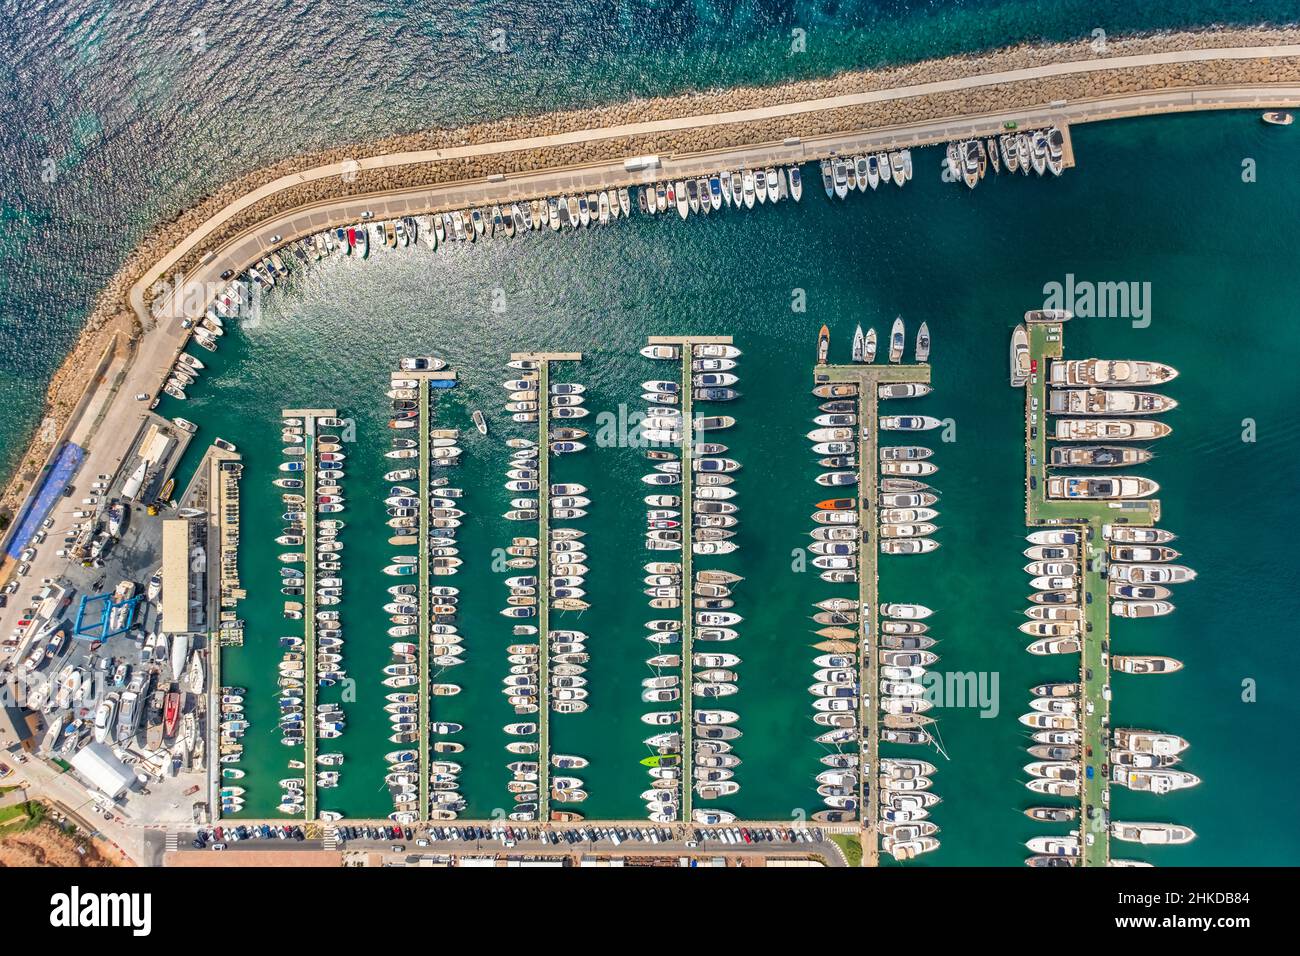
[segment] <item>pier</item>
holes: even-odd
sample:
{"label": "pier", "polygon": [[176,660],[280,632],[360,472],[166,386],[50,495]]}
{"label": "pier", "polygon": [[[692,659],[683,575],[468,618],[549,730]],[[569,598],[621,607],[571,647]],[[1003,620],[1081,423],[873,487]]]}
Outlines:
{"label": "pier", "polygon": [[550,731],[549,724],[550,702],[549,669],[550,641],[550,503],[549,398],[550,366],[551,362],[577,362],[582,360],[582,352],[521,352],[510,354],[511,361],[523,360],[536,362],[538,374],[538,654],[539,669],[537,725],[538,729],[538,821],[544,823],[550,821]]}
{"label": "pier", "polygon": [[304,724],[304,820],[313,821],[317,816],[316,771],[317,730],[316,723],[317,688],[316,673],[316,517],[316,418],[338,416],[335,409],[282,409],[281,418],[299,418],[303,420],[304,446],[303,496],[305,500],[303,537],[305,561],[303,605],[304,633],[304,678],[303,682]]}
{"label": "pier", "polygon": [[694,533],[693,480],[694,449],[700,438],[696,435],[693,406],[692,363],[695,345],[713,344],[732,345],[733,337],[729,336],[652,336],[647,339],[649,345],[671,345],[680,348],[680,378],[683,436],[681,444],[681,505],[683,536],[681,556],[682,608],[681,656],[682,710],[681,754],[682,786],[681,819],[687,823],[691,819],[694,781],[693,753],[693,672],[694,585],[693,554]]}
{"label": "pier", "polygon": [[432,425],[430,381],[456,381],[456,373],[452,371],[401,371],[392,373],[391,379],[414,379],[418,381],[417,418],[418,437],[419,507],[417,542],[418,554],[417,584],[419,601],[418,662],[419,682],[418,686],[417,751],[419,755],[419,820],[428,820],[430,815],[429,796],[429,752],[431,745],[431,701],[430,630],[432,601],[430,578],[429,540],[431,535],[429,499],[431,495],[430,432]]}
{"label": "pier", "polygon": [[245,596],[238,574],[238,553],[240,537],[240,479],[242,471],[242,456],[213,446],[207,450],[183,499],[196,507],[201,498],[206,512],[204,519],[209,547],[216,541],[218,553],[218,578],[213,580],[210,565],[207,586],[207,671],[203,698],[206,715],[204,738],[208,769],[209,818],[216,821],[221,815],[219,792],[221,785],[220,741],[222,656],[225,645],[243,646],[243,626],[236,613],[237,602]]}
{"label": "pier", "polygon": [[1080,836],[1093,835],[1093,840],[1082,839],[1082,866],[1102,867],[1109,863],[1109,826],[1105,823],[1109,801],[1107,770],[1110,703],[1105,689],[1109,684],[1109,599],[1105,572],[1107,551],[1101,532],[1102,526],[1110,522],[1152,527],[1160,518],[1159,500],[1059,500],[1047,498],[1047,442],[1048,414],[1047,361],[1063,357],[1063,323],[1027,323],[1030,355],[1036,370],[1025,387],[1026,481],[1026,525],[1041,527],[1073,528],[1081,534],[1080,556],[1081,566],[1079,604],[1085,614],[1078,678],[1081,688],[1078,718],[1081,731]]}
{"label": "pier", "polygon": [[857,386],[858,426],[858,525],[860,536],[858,579],[859,624],[858,661],[861,705],[860,726],[859,812],[863,849],[862,866],[878,866],[880,849],[879,830],[879,802],[867,776],[879,762],[879,691],[877,673],[879,621],[879,533],[875,507],[879,496],[878,407],[878,385],[890,383],[930,383],[931,372],[929,364],[854,364],[816,366],[813,384],[852,384]]}

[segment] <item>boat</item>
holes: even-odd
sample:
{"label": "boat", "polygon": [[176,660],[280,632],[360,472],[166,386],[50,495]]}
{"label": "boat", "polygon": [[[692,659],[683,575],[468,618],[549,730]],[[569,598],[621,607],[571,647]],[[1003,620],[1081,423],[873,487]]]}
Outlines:
{"label": "boat", "polygon": [[1094,386],[1086,389],[1061,389],[1050,392],[1048,398],[1048,411],[1055,415],[1116,416],[1132,416],[1158,414],[1172,410],[1178,406],[1177,401],[1159,393],[1109,389]]}
{"label": "boat", "polygon": [[931,341],[927,322],[923,321],[919,327],[916,339],[915,352],[915,361],[923,364],[929,361],[928,360],[931,348]]}
{"label": "boat", "polygon": [[905,346],[905,329],[903,321],[899,315],[894,321],[891,328],[889,351],[889,362],[894,363],[900,363]]}
{"label": "boat", "polygon": [[1114,655],[1111,659],[1111,665],[1114,670],[1121,673],[1137,675],[1174,673],[1182,669],[1184,663],[1174,658],[1163,656]]}
{"label": "boat", "polygon": [[1031,362],[1027,330],[1024,325],[1017,325],[1012,333],[1010,355],[1010,383],[1012,387],[1022,387],[1028,382],[1031,372]]}
{"label": "boat", "polygon": [[488,435],[488,426],[484,415],[482,411],[476,409],[472,413],[471,417],[474,424],[481,435]]}
{"label": "boat", "polygon": [[1113,388],[1150,387],[1164,385],[1176,378],[1179,372],[1171,366],[1159,362],[1124,360],[1106,360],[1091,358],[1080,360],[1057,360],[1051,363],[1048,382],[1052,387],[1097,388]]}
{"label": "boat", "polygon": [[1294,118],[1291,113],[1283,111],[1269,111],[1261,114],[1261,120],[1268,125],[1286,126],[1292,125]]}
{"label": "boat", "polygon": [[868,361],[866,357],[866,338],[860,323],[856,327],[852,343],[851,355],[852,362],[859,363]]}
{"label": "boat", "polygon": [[1068,500],[1075,499],[1102,499],[1111,500],[1145,498],[1159,491],[1159,484],[1149,479],[1130,476],[1109,477],[1103,476],[1082,476],[1078,477],[1048,477],[1047,482],[1047,493],[1049,498]]}
{"label": "boat", "polygon": [[1096,419],[1069,419],[1061,418],[1054,421],[1054,432],[1050,437],[1058,441],[1135,441],[1160,439],[1171,433],[1172,428],[1164,423],[1150,420]]}
{"label": "boat", "polygon": [[1055,467],[1120,467],[1144,463],[1152,459],[1153,454],[1150,450],[1142,448],[1128,448],[1113,446],[1053,447],[1050,451],[1050,464]]}
{"label": "boat", "polygon": [[1195,832],[1189,827],[1166,823],[1139,823],[1115,821],[1111,823],[1111,835],[1118,840],[1146,845],[1179,845],[1188,843],[1196,837]]}

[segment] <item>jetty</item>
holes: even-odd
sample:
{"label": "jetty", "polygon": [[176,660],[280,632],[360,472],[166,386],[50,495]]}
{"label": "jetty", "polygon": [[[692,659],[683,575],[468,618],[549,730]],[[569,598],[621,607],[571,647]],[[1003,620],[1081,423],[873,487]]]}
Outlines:
{"label": "jetty", "polygon": [[216,543],[219,577],[215,586],[209,585],[206,596],[207,620],[211,623],[207,635],[208,660],[203,699],[207,718],[204,736],[207,762],[210,815],[214,819],[220,818],[221,754],[219,718],[221,690],[222,656],[225,646],[243,646],[243,622],[237,618],[237,602],[245,596],[238,574],[238,554],[240,539],[240,481],[242,473],[242,456],[214,445],[207,450],[182,500],[193,506],[203,503],[205,532],[209,543]]}
{"label": "jetty", "polygon": [[419,696],[417,723],[419,792],[419,819],[428,820],[430,815],[429,796],[429,751],[431,744],[431,696],[429,689],[432,680],[430,660],[431,587],[429,550],[430,526],[430,433],[432,422],[431,382],[456,382],[457,374],[453,370],[437,371],[402,371],[392,373],[391,380],[412,379],[418,381],[417,426],[419,433],[418,469],[419,473],[418,566],[417,586],[419,594],[418,656]]}
{"label": "jetty", "polygon": [[543,352],[511,352],[511,361],[523,360],[536,362],[538,374],[538,543],[538,659],[539,663],[538,700],[538,820],[544,823],[550,820],[550,688],[549,684],[550,628],[550,452],[549,447],[550,405],[549,398],[550,366],[552,362],[580,362],[584,355],[580,352]]}
{"label": "jetty", "polygon": [[693,553],[694,526],[693,519],[694,452],[696,444],[704,438],[696,435],[693,406],[692,363],[695,346],[707,344],[732,345],[733,337],[728,336],[652,336],[647,339],[649,345],[669,345],[679,347],[681,408],[683,427],[681,450],[681,502],[683,536],[681,556],[682,612],[681,652],[682,715],[681,748],[682,783],[681,820],[691,820],[694,784],[693,747],[693,674],[694,584]]}
{"label": "jetty", "polygon": [[1105,690],[1109,682],[1110,601],[1104,576],[1108,552],[1100,530],[1109,522],[1152,527],[1161,517],[1159,500],[1060,500],[1047,498],[1047,361],[1063,357],[1063,322],[1029,322],[1027,328],[1031,361],[1036,371],[1025,385],[1026,525],[1038,527],[1073,528],[1080,533],[1082,570],[1080,577],[1079,606],[1084,609],[1086,624],[1079,635],[1082,643],[1079,666],[1081,697],[1078,717],[1081,731],[1080,832],[1093,835],[1094,840],[1083,840],[1081,861],[1084,866],[1105,866],[1109,864],[1108,783],[1106,771],[1111,704]]}
{"label": "jetty", "polygon": [[315,820],[317,811],[316,772],[317,731],[316,718],[317,692],[316,671],[317,646],[316,637],[316,511],[315,498],[316,476],[316,427],[318,418],[337,417],[337,409],[283,409],[280,417],[303,419],[304,449],[303,494],[306,501],[303,535],[305,560],[303,606],[304,638],[304,675],[303,686],[304,720],[304,818],[308,821]]}
{"label": "jetty", "polygon": [[931,383],[931,370],[928,364],[860,364],[820,365],[814,368],[814,384],[851,384],[857,386],[858,440],[858,526],[863,540],[859,549],[858,596],[860,638],[858,642],[859,696],[863,706],[859,722],[861,765],[858,775],[858,796],[864,866],[878,866],[880,850],[879,819],[879,801],[869,773],[879,762],[879,719],[877,662],[879,651],[879,532],[876,517],[879,482],[878,423],[878,385],[897,383]]}

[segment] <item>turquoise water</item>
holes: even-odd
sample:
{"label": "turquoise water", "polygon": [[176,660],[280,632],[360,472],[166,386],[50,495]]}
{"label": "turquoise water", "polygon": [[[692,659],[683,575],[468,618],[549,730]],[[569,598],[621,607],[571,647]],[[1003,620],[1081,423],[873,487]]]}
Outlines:
{"label": "turquoise water", "polygon": [[[272,295],[262,325],[232,334],[183,411],[209,434],[236,437],[247,458],[244,514],[269,546],[247,549],[249,647],[228,655],[229,682],[269,687],[281,625],[273,587],[279,407],[334,404],[359,422],[346,481],[347,667],[359,686],[349,712],[344,783],[323,805],[361,814],[386,812],[386,796],[377,789],[386,744],[379,670],[388,657],[383,615],[382,479],[385,371],[398,353],[438,352],[459,371],[462,385],[438,402],[436,421],[467,428],[470,409],[484,408],[494,429],[487,439],[470,434],[455,483],[468,489],[461,586],[468,662],[447,676],[466,691],[434,705],[440,717],[465,723],[464,792],[476,817],[507,805],[503,724],[512,718],[500,690],[510,636],[501,577],[488,571],[492,552],[520,528],[500,518],[510,495],[501,488],[507,434],[520,434],[501,411],[507,353],[523,349],[583,349],[587,358],[556,377],[587,383],[592,411],[638,408],[639,383],[664,368],[635,354],[647,334],[732,334],[743,351],[737,427],[722,438],[740,462],[739,585],[741,690],[727,705],[742,714],[740,794],[722,804],[748,817],[782,819],[816,808],[813,777],[820,768],[806,689],[812,678],[810,604],[835,590],[791,566],[792,550],[806,543],[811,504],[824,496],[804,437],[817,403],[808,395],[817,327],[828,323],[841,361],[856,321],[883,330],[896,314],[932,327],[934,394],[908,407],[956,421],[956,441],[937,446],[943,548],[931,556],[883,560],[882,598],[930,604],[944,671],[997,675],[996,717],[958,706],[938,711],[945,755],[935,779],[942,846],[925,864],[1018,864],[1024,839],[1043,831],[1019,814],[1031,796],[1021,785],[1026,739],[1016,721],[1035,682],[1068,676],[1069,662],[1031,658],[1016,627],[1024,620],[1022,398],[1006,385],[1007,335],[1021,311],[1042,302],[1044,283],[1066,279],[1151,282],[1152,324],[1144,330],[1118,319],[1078,319],[1066,326],[1066,354],[1162,359],[1182,370],[1168,391],[1181,402],[1153,462],[1139,470],[1161,482],[1165,526],[1200,578],[1174,595],[1180,609],[1168,619],[1114,624],[1112,650],[1172,654],[1188,664],[1177,676],[1114,678],[1114,722],[1179,732],[1193,743],[1183,764],[1206,783],[1163,799],[1115,792],[1116,818],[1178,820],[1201,834],[1190,847],[1116,853],[1170,863],[1283,863],[1296,859],[1296,831],[1276,796],[1295,784],[1295,770],[1273,739],[1299,715],[1280,679],[1295,671],[1295,646],[1283,636],[1296,609],[1282,494],[1297,478],[1299,432],[1290,415],[1300,338],[1287,312],[1296,187],[1287,175],[1290,133],[1263,127],[1251,113],[1134,120],[1075,129],[1079,166],[1058,180],[988,179],[972,194],[938,178],[939,150],[921,150],[910,186],[833,204],[811,189],[802,204],[689,221],[640,218],[603,230],[318,264]],[[647,673],[640,532],[645,464],[638,450],[601,447],[560,462],[555,475],[591,488],[589,610],[576,625],[590,634],[592,710],[553,720],[554,748],[588,756],[589,816],[637,816],[645,783],[639,681]],[[255,691],[252,804],[273,800],[285,753],[273,740],[271,696]],[[1258,182],[1240,181],[1241,156],[1257,160]],[[791,312],[792,289],[806,291],[807,312]],[[1245,418],[1257,422],[1258,442],[1240,441]],[[1257,703],[1242,702],[1244,680],[1258,681]],[[505,312],[492,311],[495,290],[504,290]]]}
{"label": "turquoise water", "polygon": [[[245,456],[246,557],[248,648],[228,655],[228,681],[252,686],[251,809],[268,810],[289,753],[272,736],[275,637],[287,633],[275,591],[280,407],[337,405],[359,422],[346,480],[347,669],[359,684],[349,711],[344,784],[321,805],[369,815],[387,810],[380,784],[386,733],[379,668],[387,661],[382,495],[385,372],[398,354],[437,351],[462,373],[462,386],[437,404],[437,421],[468,427],[469,409],[484,408],[495,427],[489,440],[470,436],[456,482],[467,489],[461,586],[468,661],[453,674],[466,693],[435,702],[437,716],[466,724],[465,792],[477,817],[507,805],[502,696],[510,624],[497,614],[506,590],[488,563],[518,528],[498,517],[505,508],[501,364],[515,348],[583,349],[589,358],[561,376],[588,384],[595,411],[632,403],[655,367],[635,354],[647,334],[727,333],[744,349],[738,426],[723,438],[740,462],[742,640],[741,692],[728,705],[743,714],[737,813],[781,819],[814,807],[819,748],[812,740],[810,603],[829,591],[813,574],[791,572],[791,550],[806,543],[816,468],[803,438],[816,405],[807,392],[816,328],[827,322],[842,360],[856,321],[883,329],[896,313],[933,330],[935,394],[910,407],[957,420],[957,441],[938,448],[942,549],[932,556],[885,561],[882,596],[931,604],[944,670],[998,674],[998,717],[959,707],[939,713],[946,754],[936,778],[942,846],[925,864],[1018,864],[1036,827],[1024,818],[1022,713],[1030,685],[1068,669],[1023,653],[1021,396],[1005,386],[1006,337],[1017,316],[1070,271],[1083,280],[1152,282],[1153,324],[1143,331],[1118,320],[1075,320],[1066,331],[1067,354],[1163,359],[1183,371],[1169,390],[1181,403],[1147,473],[1162,484],[1163,523],[1201,579],[1178,590],[1172,618],[1114,624],[1113,650],[1174,654],[1188,665],[1171,678],[1114,678],[1113,720],[1180,733],[1193,743],[1184,763],[1206,783],[1165,799],[1115,792],[1118,818],[1178,820],[1201,834],[1190,847],[1122,853],[1168,863],[1294,863],[1300,839],[1283,802],[1298,773],[1275,738],[1300,715],[1284,679],[1295,673],[1296,572],[1289,558],[1287,493],[1300,477],[1293,368],[1300,345],[1289,307],[1297,234],[1293,131],[1264,128],[1252,114],[1211,114],[1076,128],[1078,167],[1057,181],[986,181],[973,195],[938,179],[939,151],[919,151],[910,186],[833,205],[812,187],[801,204],[689,222],[635,219],[606,231],[320,264],[272,295],[263,326],[230,332],[189,402],[164,407],[238,443]],[[40,393],[100,286],[143,232],[230,176],[292,153],[382,133],[732,83],[765,82],[1035,39],[1205,23],[1294,18],[1293,6],[1275,3],[857,3],[814,16],[810,5],[624,3],[581,18],[536,4],[444,5],[429,15],[350,4],[277,11],[136,2],[24,8],[0,25],[0,137],[10,158],[0,173],[0,450],[10,464],[39,413]],[[592,488],[590,609],[576,625],[591,634],[592,711],[554,720],[555,747],[589,756],[590,816],[637,816],[645,783],[639,689],[649,645],[642,641],[641,456],[630,449],[596,449],[562,462],[563,476]],[[476,45],[502,20],[521,42],[504,70]],[[791,28],[807,22],[809,53],[786,57]],[[807,313],[791,312],[792,289],[807,292]],[[1242,443],[1243,419],[1257,422],[1258,441]],[[1257,162],[1258,182],[1241,181],[1245,158]],[[1257,681],[1257,702],[1243,702],[1242,681]]]}

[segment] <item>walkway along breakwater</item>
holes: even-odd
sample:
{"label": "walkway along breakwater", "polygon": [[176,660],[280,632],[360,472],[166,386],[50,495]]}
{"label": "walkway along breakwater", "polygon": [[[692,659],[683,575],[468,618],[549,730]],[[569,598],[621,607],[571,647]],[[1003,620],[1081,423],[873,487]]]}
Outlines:
{"label": "walkway along breakwater", "polygon": [[[91,312],[81,339],[52,379],[47,395],[45,423],[17,467],[0,505],[12,511],[31,489],[74,423],[83,393],[114,384],[98,380],[93,369],[115,332],[124,332],[119,348],[131,361],[118,382],[118,396],[156,391],[156,368],[180,348],[186,333],[173,322],[155,323],[151,314],[201,314],[208,302],[183,302],[182,288],[215,287],[223,270],[240,271],[276,247],[277,242],[356,218],[379,197],[402,194],[402,214],[442,208],[439,192],[474,183],[488,198],[527,194],[515,177],[532,176],[536,194],[560,190],[547,177],[599,163],[609,185],[628,185],[673,174],[667,165],[701,153],[779,148],[771,161],[794,162],[826,157],[836,150],[838,140],[872,131],[888,132],[886,141],[905,146],[980,134],[971,122],[1038,121],[1071,123],[1172,111],[1300,105],[1300,32],[1293,28],[1174,33],[1108,41],[1104,56],[1085,42],[1006,49],[975,57],[952,58],[783,85],[678,96],[535,118],[519,118],[453,130],[431,131],[281,161],[228,183],[159,228],[132,251]],[[657,156],[664,169],[638,171],[628,158]],[[293,234],[275,224],[301,211]]]}

